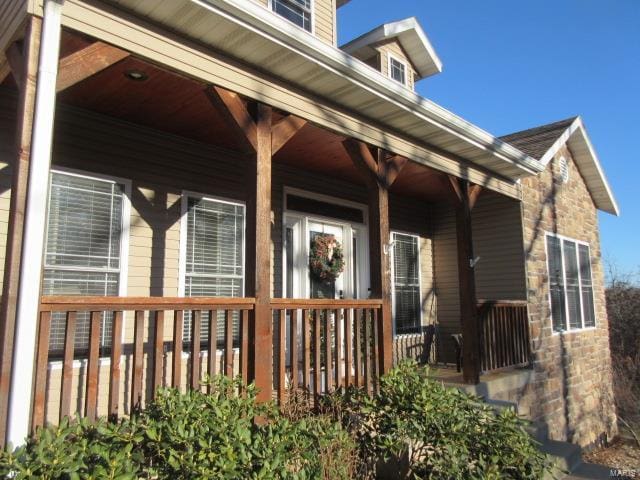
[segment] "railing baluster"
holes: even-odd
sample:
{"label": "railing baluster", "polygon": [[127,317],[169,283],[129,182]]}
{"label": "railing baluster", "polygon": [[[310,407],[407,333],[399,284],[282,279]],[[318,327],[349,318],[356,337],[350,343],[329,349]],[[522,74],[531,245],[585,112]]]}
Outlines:
{"label": "railing baluster", "polygon": [[366,392],[370,394],[371,388],[371,380],[370,351],[370,313],[369,309],[365,309],[363,317],[363,335],[364,347],[363,351],[364,363],[364,384]]}
{"label": "railing baluster", "polygon": [[249,347],[249,310],[242,310],[241,313],[240,336],[241,337],[240,358],[241,359],[240,364],[241,377],[245,385],[248,384],[248,369]]}
{"label": "railing baluster", "polygon": [[59,418],[61,421],[64,417],[71,416],[71,392],[73,376],[74,345],[75,341],[76,321],[76,311],[68,311],[66,317],[65,337],[64,346],[64,354],[62,374],[62,383],[60,395],[60,407]]}
{"label": "railing baluster", "polygon": [[155,398],[156,390],[164,386],[164,311],[160,310],[155,312],[155,321],[154,346],[153,394],[153,398]]}
{"label": "railing baluster", "polygon": [[354,330],[355,344],[354,348],[355,358],[355,372],[354,370],[355,378],[355,383],[356,387],[360,387],[362,384],[362,363],[361,340],[361,331],[362,309],[355,309]]}
{"label": "railing baluster", "polygon": [[336,389],[340,389],[343,381],[343,365],[342,346],[343,348],[342,339],[342,326],[343,322],[341,316],[341,310],[337,308],[334,312],[335,318],[334,326],[335,330],[335,385]]}
{"label": "railing baluster", "polygon": [[321,384],[321,316],[320,309],[315,309],[314,314],[314,386],[315,401],[316,407],[319,406],[319,397],[322,391]]}
{"label": "railing baluster", "polygon": [[36,363],[34,403],[32,415],[32,430],[35,431],[37,427],[44,426],[46,396],[46,390],[48,369],[47,367],[49,351],[49,343],[51,320],[51,311],[40,312],[38,332],[37,357]]}
{"label": "railing baluster", "polygon": [[112,329],[111,348],[110,380],[108,412],[109,418],[117,418],[118,416],[120,377],[121,372],[120,365],[121,361],[122,335],[122,323],[123,311],[115,311],[113,317]]}
{"label": "railing baluster", "polygon": [[332,338],[331,336],[332,332],[331,325],[330,310],[324,309],[324,328],[325,350],[325,390],[328,394],[332,389],[332,357],[331,353],[332,349]]}
{"label": "railing baluster", "polygon": [[100,337],[100,329],[102,312],[93,311],[90,315],[89,349],[87,362],[86,385],[85,415],[89,420],[94,421],[97,417],[97,394],[99,378],[99,359]]}
{"label": "railing baluster", "polygon": [[282,308],[279,312],[279,318],[278,327],[279,331],[278,340],[278,399],[279,403],[284,405],[286,392],[286,384],[285,380],[286,374],[286,315],[286,309]]}
{"label": "railing baluster", "polygon": [[345,308],[345,320],[344,318],[345,331],[345,387],[351,386],[352,374],[352,349],[353,345],[352,332],[352,328],[353,310],[350,308]]}
{"label": "railing baluster", "polygon": [[291,377],[291,387],[294,392],[298,387],[298,349],[298,309],[292,309],[290,312],[290,359],[291,367],[290,365]]}
{"label": "railing baluster", "polygon": [[303,356],[303,374],[302,383],[304,388],[311,391],[310,364],[311,334],[309,318],[310,314],[310,310],[304,309],[302,310]]}
{"label": "railing baluster", "polygon": [[381,312],[376,308],[372,310],[373,319],[372,324],[372,376],[374,394],[378,390],[380,371],[381,373],[380,358],[380,348],[383,340],[379,336],[382,329],[378,322],[382,319]]}
{"label": "railing baluster", "polygon": [[130,413],[132,413],[141,407],[142,397],[143,365],[143,353],[144,319],[145,312],[139,310],[135,312],[134,339],[133,372],[132,381]]}
{"label": "railing baluster", "polygon": [[183,329],[184,325],[184,310],[174,310],[174,322],[172,360],[172,387],[180,390],[181,384],[182,360]]}
{"label": "railing baluster", "polygon": [[217,332],[218,314],[217,310],[211,310],[209,313],[209,323],[208,346],[208,376],[213,377],[216,373],[217,347]]}
{"label": "railing baluster", "polygon": [[225,313],[225,375],[230,378],[232,378],[234,374],[233,353],[233,310],[229,309]]}
{"label": "railing baluster", "polygon": [[201,322],[202,314],[201,310],[194,310],[192,313],[192,324],[191,351],[190,358],[191,364],[190,373],[191,379],[190,385],[191,389],[196,390],[200,389],[200,356],[201,334]]}

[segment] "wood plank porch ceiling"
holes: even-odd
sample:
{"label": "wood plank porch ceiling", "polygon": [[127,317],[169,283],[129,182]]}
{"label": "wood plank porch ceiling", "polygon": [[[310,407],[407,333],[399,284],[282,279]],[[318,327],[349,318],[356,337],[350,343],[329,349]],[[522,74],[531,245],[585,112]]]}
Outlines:
{"label": "wood plank porch ceiling", "polygon": [[[207,86],[198,81],[161,68],[146,61],[130,56],[60,93],[58,97],[60,102],[97,113],[200,142],[235,151],[242,149],[223,117],[212,105],[205,92]],[[275,161],[359,184],[364,182],[342,146],[344,137],[312,124],[307,124],[274,156]],[[441,173],[414,162],[408,162],[391,188],[392,192],[434,202],[446,199],[448,188]],[[75,33],[63,31],[60,58],[81,50],[91,44],[94,40]],[[143,81],[132,81],[126,74],[131,71],[143,72],[148,77]],[[286,112],[274,112],[274,123],[283,117]],[[4,82],[5,86],[14,84],[10,75]]]}

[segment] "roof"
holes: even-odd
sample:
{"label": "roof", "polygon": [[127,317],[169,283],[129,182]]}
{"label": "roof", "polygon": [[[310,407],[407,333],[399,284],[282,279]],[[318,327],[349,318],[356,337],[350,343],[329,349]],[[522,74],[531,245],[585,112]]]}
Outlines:
{"label": "roof", "polygon": [[569,147],[575,162],[582,175],[597,208],[601,210],[615,215],[619,215],[619,209],[598,158],[585,129],[582,119],[578,116],[506,135],[499,138],[522,151],[531,157],[537,159],[544,168],[565,144]]}
{"label": "roof", "polygon": [[350,2],[352,0],[337,0],[337,6],[338,8]]}
{"label": "roof", "polygon": [[409,60],[417,70],[419,78],[423,78],[442,72],[442,64],[434,49],[421,26],[414,16],[403,20],[384,24],[366,33],[342,46],[341,49],[352,55],[357,56],[369,50],[373,53],[373,45],[385,40],[396,39],[406,53]]}

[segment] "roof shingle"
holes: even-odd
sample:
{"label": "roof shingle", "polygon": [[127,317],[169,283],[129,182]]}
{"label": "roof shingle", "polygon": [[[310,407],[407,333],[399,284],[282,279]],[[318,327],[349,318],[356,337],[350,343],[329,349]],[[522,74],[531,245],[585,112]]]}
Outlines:
{"label": "roof shingle", "polygon": [[563,120],[498,137],[501,140],[510,144],[535,159],[540,160],[556,141],[575,120],[578,117],[573,117]]}

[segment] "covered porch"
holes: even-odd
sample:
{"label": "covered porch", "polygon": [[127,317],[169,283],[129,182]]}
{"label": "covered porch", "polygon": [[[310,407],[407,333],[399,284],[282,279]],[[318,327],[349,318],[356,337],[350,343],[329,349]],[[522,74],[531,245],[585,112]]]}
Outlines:
{"label": "covered porch", "polygon": [[[262,400],[285,401],[289,391],[304,388],[312,397],[351,384],[375,390],[378,376],[402,358],[460,365],[466,383],[477,383],[481,373],[529,363],[529,338],[518,192],[491,182],[471,183],[467,164],[459,158],[459,175],[408,158],[377,142],[368,143],[341,130],[320,125],[301,115],[174,70],[68,29],[62,29],[55,81],[47,103],[35,103],[36,94],[47,99],[36,79],[41,21],[32,17],[23,38],[13,46],[21,59],[0,84],[4,197],[8,228],[3,290],[3,339],[2,384],[3,428],[10,404],[20,396],[32,399],[23,409],[31,428],[69,416],[121,416],[143,406],[158,387],[199,388],[206,374],[240,375],[260,388]],[[315,234],[335,236],[344,250],[345,268],[329,286],[315,284],[308,271],[309,242]],[[56,119],[49,124],[49,151],[31,148],[34,122],[42,122],[47,108]],[[20,382],[15,371],[35,373]],[[20,161],[12,147],[18,137]],[[26,257],[34,248],[45,254]]]}

